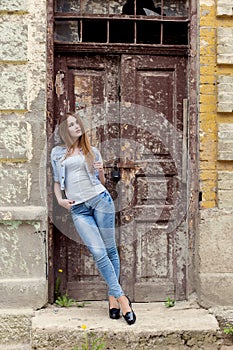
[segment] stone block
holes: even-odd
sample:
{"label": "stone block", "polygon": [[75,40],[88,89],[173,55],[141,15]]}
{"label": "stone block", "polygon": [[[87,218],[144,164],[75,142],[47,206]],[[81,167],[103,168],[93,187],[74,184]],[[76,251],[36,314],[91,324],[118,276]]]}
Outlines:
{"label": "stone block", "polygon": [[217,16],[221,16],[225,15],[227,16],[231,16],[233,15],[233,11],[232,0],[218,0],[217,3]]}
{"label": "stone block", "polygon": [[233,172],[225,171],[219,171],[218,174],[218,207],[221,209],[232,209],[233,211]]}
{"label": "stone block", "polygon": [[26,11],[28,7],[28,0],[1,0],[0,5],[0,11],[8,11],[12,12],[17,11]]}
{"label": "stone block", "polygon": [[4,279],[0,279],[0,308],[3,309],[20,308],[18,309],[26,308],[30,308],[37,309],[42,307],[46,305],[47,301],[48,289],[46,277],[41,278],[31,278],[23,279],[25,278],[11,279],[10,278]]}
{"label": "stone block", "polygon": [[2,120],[0,126],[0,159],[5,160],[19,161],[23,161],[31,160],[32,156],[32,135],[31,126],[28,122],[22,121]]}
{"label": "stone block", "polygon": [[27,50],[28,30],[27,25],[23,21],[22,17],[16,16],[6,16],[0,24],[1,39],[1,43],[0,60],[3,61],[27,61]]}
{"label": "stone block", "polygon": [[218,205],[219,209],[233,209],[233,190],[231,189],[230,191],[222,190],[218,190]]}
{"label": "stone block", "polygon": [[[19,350],[22,347],[18,344],[23,344],[26,348],[26,344],[30,345],[30,336],[31,332],[32,318],[34,315],[34,311],[31,309],[20,310],[18,309],[7,310],[3,309],[0,312],[0,322],[1,326],[0,341],[0,349],[5,345],[5,349],[7,349],[6,345],[7,346],[14,346],[17,342]],[[17,349],[17,347],[14,348]]]}
{"label": "stone block", "polygon": [[0,221],[21,221],[19,220],[26,221],[38,222],[40,221],[44,222],[44,220],[46,220],[48,215],[46,207],[38,206],[21,206],[17,207],[11,206],[8,207],[6,206],[2,207],[0,207]]}
{"label": "stone block", "polygon": [[[218,189],[221,190],[225,190],[230,191],[228,190],[233,190],[233,172],[227,171],[218,171]],[[233,195],[232,197],[232,204],[233,202]]]}
{"label": "stone block", "polygon": [[4,221],[0,222],[0,264],[1,268],[0,273],[0,278],[4,279],[35,278],[40,278],[46,275],[46,231],[40,231],[40,222],[30,222],[26,223],[19,220],[17,221]]}
{"label": "stone block", "polygon": [[222,27],[218,27],[217,32],[217,63],[220,64],[233,64],[233,28]]}
{"label": "stone block", "polygon": [[1,77],[0,102],[1,110],[27,110],[27,75],[24,67],[10,67],[11,71],[9,68],[2,68]]}
{"label": "stone block", "polygon": [[0,206],[11,205],[22,205],[28,203],[30,198],[31,188],[31,184],[32,180],[31,177],[31,173],[26,169],[21,168],[21,165],[13,168],[11,167],[4,168],[0,166]]}
{"label": "stone block", "polygon": [[233,75],[231,76],[226,76],[221,75],[223,76],[218,76],[218,112],[232,112],[233,110]]}
{"label": "stone block", "polygon": [[219,123],[218,128],[218,160],[233,160],[233,124],[231,123]]}
{"label": "stone block", "polygon": [[199,276],[199,281],[197,287],[199,304],[204,307],[207,308],[218,305],[225,306],[233,306],[233,273],[201,273]]}
{"label": "stone block", "polygon": [[[226,213],[219,211],[205,210],[206,215],[202,217],[201,222],[199,228],[199,238],[198,242],[199,248],[199,267],[201,274],[206,273],[233,273],[233,256],[231,247],[233,247],[233,234],[232,236],[233,228],[233,207],[232,212]],[[232,197],[233,199],[233,192]]]}

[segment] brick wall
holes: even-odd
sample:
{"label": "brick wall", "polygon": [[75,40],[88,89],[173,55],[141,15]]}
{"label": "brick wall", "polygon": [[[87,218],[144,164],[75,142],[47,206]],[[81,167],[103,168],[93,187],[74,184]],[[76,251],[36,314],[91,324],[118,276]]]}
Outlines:
{"label": "brick wall", "polygon": [[[227,1],[217,1],[217,7],[214,1],[201,1],[200,12],[200,103],[199,107],[200,113],[200,186],[203,195],[202,208],[212,208],[218,206],[218,171],[226,170],[233,171],[233,167],[231,161],[233,161],[231,147],[230,145],[232,141],[231,126],[233,119],[233,37],[232,14],[232,0]],[[224,138],[221,136],[223,127],[225,131]],[[230,128],[228,134],[226,128]]]}

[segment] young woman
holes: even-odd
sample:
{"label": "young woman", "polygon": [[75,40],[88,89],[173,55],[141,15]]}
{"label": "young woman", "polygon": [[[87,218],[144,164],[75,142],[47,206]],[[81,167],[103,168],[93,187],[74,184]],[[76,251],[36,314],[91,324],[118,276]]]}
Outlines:
{"label": "young woman", "polygon": [[[124,293],[119,283],[120,265],[119,257],[115,240],[115,210],[113,201],[109,193],[104,186],[105,180],[102,158],[99,152],[96,148],[91,146],[83,125],[82,121],[77,114],[68,113],[60,118],[59,123],[59,134],[65,145],[53,147],[51,154],[51,160],[54,176],[54,189],[55,195],[59,204],[70,211],[76,229],[83,242],[87,246],[91,253],[98,269],[108,286],[109,304],[109,317],[117,320],[120,316],[120,308],[124,318],[129,325],[135,324],[136,316],[132,308],[130,300]],[[62,198],[62,190],[65,190],[66,198]]]}

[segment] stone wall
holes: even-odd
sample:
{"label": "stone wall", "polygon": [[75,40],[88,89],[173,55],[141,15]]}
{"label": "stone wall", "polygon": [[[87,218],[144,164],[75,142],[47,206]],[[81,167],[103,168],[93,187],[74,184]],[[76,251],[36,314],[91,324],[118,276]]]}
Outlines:
{"label": "stone wall", "polygon": [[44,305],[47,299],[47,260],[46,203],[42,196],[46,195],[45,160],[42,155],[46,145],[46,0],[24,0],[2,0],[0,4],[0,19],[1,40],[0,63],[1,76],[0,105],[1,120],[0,129],[0,267],[0,305],[1,309],[7,308],[30,307],[38,308]]}
{"label": "stone wall", "polygon": [[200,189],[202,193],[202,198],[200,214],[200,229],[197,238],[197,251],[198,281],[197,286],[200,303],[206,307],[213,305],[233,305],[233,173],[233,28],[232,19],[233,13],[232,0],[201,0],[199,9],[200,17],[200,102]]}

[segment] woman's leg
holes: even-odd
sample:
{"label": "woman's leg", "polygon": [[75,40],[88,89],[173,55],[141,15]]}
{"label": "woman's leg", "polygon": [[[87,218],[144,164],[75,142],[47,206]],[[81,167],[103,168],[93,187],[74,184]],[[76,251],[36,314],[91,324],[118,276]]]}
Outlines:
{"label": "woman's leg", "polygon": [[[96,262],[98,269],[108,285],[109,289],[109,296],[115,297],[119,302],[121,307],[122,313],[124,317],[130,317],[127,323],[131,324],[135,322],[130,319],[134,319],[135,315],[132,311],[131,307],[127,298],[124,294],[118,280],[114,267],[107,254],[107,248],[115,264],[119,258],[113,258],[116,254],[111,254],[111,249],[108,249],[113,246],[113,252],[116,248],[116,247],[114,230],[106,230],[112,228],[115,223],[115,217],[112,215],[114,206],[112,207],[113,203],[111,204],[112,201],[109,196],[103,193],[87,202],[85,204],[73,207],[71,211],[75,226],[80,236],[91,252]],[[100,232],[99,227],[97,227],[97,222],[101,229],[101,235]],[[115,268],[119,270],[116,263]],[[105,214],[111,214],[106,217]],[[115,307],[113,303],[111,307]],[[103,235],[104,241],[102,238]]]}
{"label": "woman's leg", "polygon": [[95,204],[96,203],[91,200],[83,204],[78,205],[73,207],[71,211],[72,217],[76,228],[81,238],[85,244],[89,249],[96,263],[97,267],[107,284],[109,289],[109,295],[113,295],[116,299],[117,298],[124,294],[118,281],[118,277],[115,272],[115,269],[107,254],[107,248],[102,238],[98,227],[96,221],[93,216],[93,208],[91,204],[91,201]]}
{"label": "woman's leg", "polygon": [[94,208],[93,216],[99,229],[101,236],[106,248],[108,256],[112,263],[114,267],[115,272],[119,281],[120,271],[120,261],[118,252],[115,239],[115,209],[113,201],[109,193],[106,191],[99,195],[99,200],[96,204]]}

